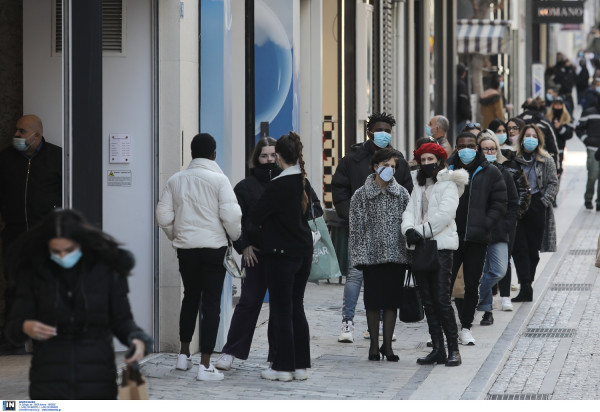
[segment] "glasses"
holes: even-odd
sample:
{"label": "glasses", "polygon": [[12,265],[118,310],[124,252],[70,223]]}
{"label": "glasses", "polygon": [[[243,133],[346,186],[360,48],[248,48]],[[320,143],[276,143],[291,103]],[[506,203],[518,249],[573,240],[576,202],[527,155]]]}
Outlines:
{"label": "glasses", "polygon": [[519,127],[517,126],[508,126],[507,129],[509,131],[513,130],[518,131],[519,129]]}
{"label": "glasses", "polygon": [[495,148],[483,148],[481,149],[483,152],[490,153],[494,153],[498,150]]}
{"label": "glasses", "polygon": [[482,130],[481,129],[480,123],[474,123],[468,122],[470,123],[466,123],[466,128],[470,129],[475,128]]}
{"label": "glasses", "polygon": [[464,145],[460,144],[462,145],[457,145],[456,148],[457,150],[461,150],[466,148],[473,149],[475,150],[477,147],[477,145],[473,144],[468,145]]}

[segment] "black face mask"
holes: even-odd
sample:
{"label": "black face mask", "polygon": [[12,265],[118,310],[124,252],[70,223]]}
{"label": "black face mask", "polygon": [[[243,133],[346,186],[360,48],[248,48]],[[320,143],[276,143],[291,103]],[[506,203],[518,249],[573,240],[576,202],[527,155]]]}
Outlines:
{"label": "black face mask", "polygon": [[554,118],[556,118],[560,119],[561,115],[562,117],[563,109],[553,109],[553,114]]}
{"label": "black face mask", "polygon": [[277,170],[278,166],[277,163],[270,163],[260,164],[260,163],[255,166],[259,168],[259,169],[268,170]]}
{"label": "black face mask", "polygon": [[431,163],[425,165],[421,164],[420,169],[423,174],[426,178],[430,178],[433,177],[434,172],[438,166],[438,164],[436,163]]}

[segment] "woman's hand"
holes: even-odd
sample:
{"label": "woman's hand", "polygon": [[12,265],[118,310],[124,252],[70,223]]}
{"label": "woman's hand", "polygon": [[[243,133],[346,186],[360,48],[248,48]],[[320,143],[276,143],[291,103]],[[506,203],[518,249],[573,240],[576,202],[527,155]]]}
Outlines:
{"label": "woman's hand", "polygon": [[22,329],[24,333],[34,340],[44,341],[56,336],[57,332],[55,327],[50,326],[38,321],[32,320],[27,320],[23,322]]}
{"label": "woman's hand", "polygon": [[423,236],[418,232],[414,229],[412,228],[407,230],[405,234],[407,245],[411,246],[412,245],[416,245],[422,241],[423,241]]}
{"label": "woman's hand", "polygon": [[132,343],[135,347],[135,351],[131,357],[124,360],[127,365],[129,365],[136,361],[139,361],[143,359],[145,351],[145,345],[143,341],[139,339],[134,339],[133,338]]}
{"label": "woman's hand", "polygon": [[252,267],[255,265],[254,264],[258,263],[258,260],[254,252],[260,250],[253,246],[249,246],[243,250],[243,258],[245,263],[247,267]]}

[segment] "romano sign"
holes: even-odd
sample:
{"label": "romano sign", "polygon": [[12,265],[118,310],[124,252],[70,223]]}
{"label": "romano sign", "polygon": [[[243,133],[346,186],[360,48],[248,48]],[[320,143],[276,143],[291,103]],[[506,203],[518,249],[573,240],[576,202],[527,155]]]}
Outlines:
{"label": "romano sign", "polygon": [[582,24],[583,22],[584,10],[584,1],[553,1],[535,0],[533,3],[533,23],[569,23]]}

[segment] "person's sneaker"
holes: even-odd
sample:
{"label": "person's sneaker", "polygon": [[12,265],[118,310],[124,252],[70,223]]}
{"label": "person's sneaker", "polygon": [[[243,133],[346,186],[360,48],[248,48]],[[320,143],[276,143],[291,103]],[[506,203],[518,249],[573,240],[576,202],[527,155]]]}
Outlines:
{"label": "person's sneaker", "polygon": [[353,337],[354,325],[352,321],[344,321],[346,322],[342,322],[342,325],[341,332],[338,338],[338,342],[351,343],[353,342]]}
{"label": "person's sneaker", "polygon": [[511,286],[511,290],[514,291],[520,290],[520,286],[517,284],[512,284]]}
{"label": "person's sneaker", "polygon": [[364,339],[370,339],[370,334],[369,330],[366,330],[363,335]]}
{"label": "person's sneaker", "polygon": [[459,332],[458,335],[458,340],[460,344],[464,345],[471,346],[475,345],[475,340],[472,335],[469,329],[462,328]]}
{"label": "person's sneaker", "polygon": [[585,208],[589,210],[593,209],[593,206],[591,201],[586,201],[584,205],[585,205]]}
{"label": "person's sneaker", "polygon": [[184,354],[179,354],[177,358],[176,367],[176,369],[181,370],[185,370],[183,371],[190,369],[192,366],[192,361],[191,356],[189,357]]}
{"label": "person's sneaker", "polygon": [[[380,321],[379,326],[379,334],[378,339],[381,341],[383,341],[383,322]],[[394,343],[397,339],[396,335],[394,333],[392,336],[392,340]]]}
{"label": "person's sneaker", "polygon": [[292,371],[293,379],[296,380],[307,380],[308,378],[308,374],[307,369],[296,369],[293,373]]}
{"label": "person's sneaker", "polygon": [[261,378],[274,381],[277,380],[286,382],[291,381],[293,380],[293,376],[292,372],[284,371],[278,371],[271,369],[273,368],[269,368],[264,370],[261,372]]}
{"label": "person's sneaker", "polygon": [[232,365],[233,362],[235,358],[233,355],[228,355],[230,354],[223,353],[216,361],[214,364],[217,369],[223,370],[227,371],[231,369]]}
{"label": "person's sneaker", "polygon": [[205,368],[204,365],[200,364],[199,369],[196,380],[207,381],[219,381],[224,379],[224,375],[220,372],[211,364],[209,368]]}
{"label": "person's sneaker", "polygon": [[502,297],[502,311],[513,311],[513,306],[510,297]]}
{"label": "person's sneaker", "polygon": [[494,320],[493,315],[491,311],[486,311],[483,316],[481,322],[480,320],[480,325],[483,326],[488,326],[493,324],[494,322]]}

